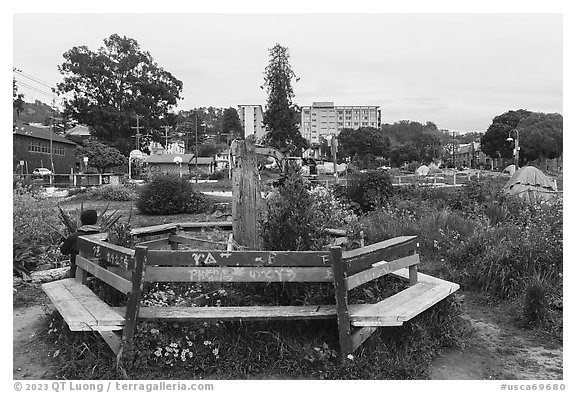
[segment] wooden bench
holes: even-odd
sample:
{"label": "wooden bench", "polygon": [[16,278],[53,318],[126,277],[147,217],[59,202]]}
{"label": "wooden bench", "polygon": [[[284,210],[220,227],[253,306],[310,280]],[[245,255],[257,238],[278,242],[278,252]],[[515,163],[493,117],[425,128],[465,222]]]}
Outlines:
{"label": "wooden bench", "polygon": [[[91,330],[99,332],[117,354],[123,345],[130,345],[138,320],[179,321],[243,321],[266,320],[322,319],[337,319],[341,351],[344,356],[353,353],[379,326],[399,326],[440,301],[458,289],[458,285],[416,272],[419,261],[416,236],[403,236],[350,251],[344,251],[338,246],[331,247],[329,251],[234,251],[229,245],[220,250],[180,250],[178,244],[188,242],[190,236],[178,233],[182,228],[167,225],[150,230],[138,230],[136,236],[164,233],[164,238],[153,240],[141,239],[145,245],[137,245],[134,250],[109,244],[103,234],[80,236],[78,243],[80,253],[77,257],[75,278],[44,284],[44,288],[72,330]],[[207,307],[140,307],[140,300],[144,282],[166,282],[191,283],[206,282],[221,283],[272,282],[296,283],[331,282],[335,289],[335,301],[333,305]],[[408,288],[375,304],[350,304],[348,300],[349,291],[388,274],[393,274],[409,282]],[[104,281],[127,296],[126,307],[111,308],[85,287],[88,274]],[[160,241],[169,243],[169,249],[154,249],[148,246],[158,245]]]}

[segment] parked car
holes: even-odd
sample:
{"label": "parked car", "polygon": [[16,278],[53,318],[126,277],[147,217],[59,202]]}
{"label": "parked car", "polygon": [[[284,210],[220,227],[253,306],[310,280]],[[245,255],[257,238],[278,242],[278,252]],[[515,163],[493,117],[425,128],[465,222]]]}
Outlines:
{"label": "parked car", "polygon": [[42,177],[47,176],[52,174],[52,173],[49,169],[45,168],[35,168],[32,173],[34,177]]}

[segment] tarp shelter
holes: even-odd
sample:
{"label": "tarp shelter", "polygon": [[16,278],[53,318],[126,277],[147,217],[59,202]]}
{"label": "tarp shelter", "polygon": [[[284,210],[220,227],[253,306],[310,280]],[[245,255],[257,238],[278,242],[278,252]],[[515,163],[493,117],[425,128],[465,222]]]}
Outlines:
{"label": "tarp shelter", "polygon": [[430,170],[429,166],[423,165],[416,169],[416,174],[420,176],[425,176],[429,174]]}
{"label": "tarp shelter", "polygon": [[531,202],[551,200],[557,196],[557,184],[537,168],[532,166],[525,166],[516,171],[512,177],[508,180],[503,189],[506,194],[517,196]]}
{"label": "tarp shelter", "polygon": [[516,171],[516,169],[515,165],[509,165],[502,171],[511,174],[509,175],[514,175]]}

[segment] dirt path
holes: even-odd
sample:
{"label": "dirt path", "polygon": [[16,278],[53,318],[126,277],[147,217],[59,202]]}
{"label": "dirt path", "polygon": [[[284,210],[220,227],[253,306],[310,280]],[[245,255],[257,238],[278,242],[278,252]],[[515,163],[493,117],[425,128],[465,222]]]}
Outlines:
{"label": "dirt path", "polygon": [[557,344],[552,344],[536,337],[533,332],[516,327],[505,310],[497,309],[488,306],[476,299],[477,295],[465,294],[463,304],[463,316],[470,324],[470,334],[463,349],[447,350],[433,362],[430,368],[430,377],[434,380],[484,380],[488,379],[503,380],[561,380],[563,376],[563,347]]}
{"label": "dirt path", "polygon": [[50,369],[53,364],[52,351],[45,342],[39,338],[49,318],[47,306],[37,305],[15,308],[13,312],[13,379],[26,380],[53,379],[55,378]]}

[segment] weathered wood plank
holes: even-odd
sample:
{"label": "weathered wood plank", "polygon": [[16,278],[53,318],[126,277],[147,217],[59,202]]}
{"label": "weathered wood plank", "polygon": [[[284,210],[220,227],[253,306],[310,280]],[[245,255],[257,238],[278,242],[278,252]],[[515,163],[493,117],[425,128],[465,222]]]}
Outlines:
{"label": "weathered wood plank", "polygon": [[147,247],[150,249],[155,249],[160,247],[164,247],[169,245],[169,241],[167,236],[162,238],[145,241],[138,243],[138,245]]}
{"label": "weathered wood plank", "polygon": [[134,228],[131,230],[131,234],[136,237],[139,237],[143,235],[158,234],[174,231],[178,228],[178,224],[169,223],[167,224],[163,224],[138,228]]}
{"label": "weathered wood plank", "polygon": [[[435,277],[419,272],[418,271],[417,279],[418,277],[418,282],[422,282],[437,285],[452,285],[454,292],[460,288],[459,284],[455,283]],[[406,267],[393,272],[390,274],[407,281],[409,280],[409,271]]]}
{"label": "weathered wood plank", "polygon": [[66,279],[43,284],[42,283],[42,288],[52,302],[72,331],[83,331],[92,330],[91,326],[96,326],[97,322],[94,318],[75,298],[64,283],[71,280],[75,282],[75,279]]}
{"label": "weathered wood plank", "polygon": [[114,332],[110,331],[104,332],[105,331],[100,331],[98,332],[104,340],[109,346],[113,352],[113,353],[117,355],[120,351],[122,344],[120,335]]}
{"label": "weathered wood plank", "polygon": [[131,291],[132,286],[131,282],[120,276],[106,269],[101,267],[90,261],[78,255],[77,260],[77,266],[81,268],[91,274],[110,285],[121,292],[126,294]]}
{"label": "weathered wood plank", "polygon": [[205,247],[203,248],[214,246],[226,247],[227,243],[226,241],[215,241],[191,236],[180,232],[180,233],[169,236],[169,241],[184,244],[191,245],[199,247]]}
{"label": "weathered wood plank", "polygon": [[375,263],[387,260],[392,260],[398,257],[405,256],[414,252],[417,248],[417,236],[402,236],[396,238],[390,239],[354,250],[343,252],[343,258],[345,261],[349,274],[357,273],[370,267]]}
{"label": "weathered wood plank", "polygon": [[373,265],[373,267],[369,269],[360,272],[345,279],[346,283],[347,289],[350,290],[368,282],[395,271],[399,269],[418,264],[420,263],[419,254],[414,254],[409,256],[388,262],[383,261]]}
{"label": "weathered wood plank", "polygon": [[333,279],[332,269],[327,267],[212,267],[147,267],[144,281],[149,282],[331,282]]}
{"label": "weathered wood plank", "polygon": [[79,285],[70,281],[66,281],[64,285],[66,288],[74,297],[93,317],[96,321],[96,325],[124,325],[124,318],[105,303],[85,285]]}
{"label": "weathered wood plank", "polygon": [[180,250],[176,251],[162,250],[148,250],[147,266],[160,265],[169,266],[256,266],[277,267],[281,266],[290,267],[302,267],[309,266],[311,267],[330,266],[330,260],[329,253],[325,251],[304,251],[300,252],[292,251],[236,251],[214,250]]}
{"label": "weathered wood plank", "polygon": [[178,223],[179,228],[184,231],[190,231],[192,232],[206,229],[217,228],[221,230],[232,230],[232,221],[216,221],[214,222],[194,222]]}
{"label": "weathered wood plank", "polygon": [[350,316],[352,325],[355,326],[400,326],[406,321],[410,319],[429,308],[454,292],[452,286],[448,285],[437,285],[419,282],[415,285],[395,295],[375,304],[366,306],[354,311]]}
{"label": "weathered wood plank", "polygon": [[132,270],[134,265],[134,250],[125,247],[114,245],[110,243],[94,239],[87,239],[82,236],[78,237],[78,248],[80,252],[80,255],[86,258],[98,258],[104,260],[113,265],[122,267],[129,270]]}
{"label": "weathered wood plank", "polygon": [[133,272],[131,271],[126,270],[122,268],[114,266],[108,266],[110,267],[105,268],[114,274],[115,274],[129,281],[131,281]]}
{"label": "weathered wood plank", "polygon": [[[141,307],[138,317],[139,320],[195,321],[201,321],[218,320],[222,321],[239,320],[245,321],[266,320],[318,319],[333,319],[336,315],[336,310],[334,305],[327,305],[325,306],[245,306],[213,307]],[[125,308],[119,307],[115,309],[119,312],[123,312]]]}
{"label": "weathered wood plank", "polygon": [[357,328],[352,331],[351,338],[351,347],[352,353],[365,342],[377,329],[377,327],[364,327],[360,328]]}

